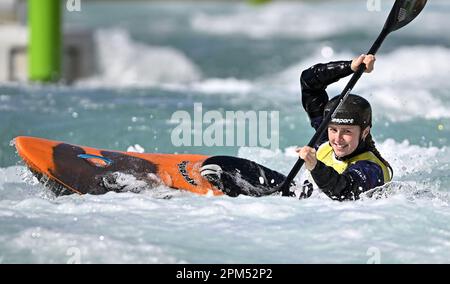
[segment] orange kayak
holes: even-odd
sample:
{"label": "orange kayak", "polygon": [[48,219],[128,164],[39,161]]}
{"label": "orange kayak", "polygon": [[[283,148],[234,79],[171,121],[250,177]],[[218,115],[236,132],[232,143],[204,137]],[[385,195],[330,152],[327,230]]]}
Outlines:
{"label": "orange kayak", "polygon": [[162,185],[175,189],[184,190],[198,194],[216,196],[226,194],[230,196],[237,196],[241,194],[252,196],[262,196],[277,193],[278,187],[285,179],[284,175],[249,160],[228,156],[210,156],[190,154],[169,154],[139,153],[104,150],[83,146],[74,145],[63,142],[31,137],[20,136],[15,139],[15,145],[19,155],[38,180],[51,189],[58,195],[73,194],[103,194],[110,191],[121,192],[128,191],[137,192],[147,188],[152,188]]}
{"label": "orange kayak", "polygon": [[[158,186],[162,184],[175,189],[181,189],[200,194],[224,195],[222,192],[201,176],[199,169],[208,156],[200,155],[138,153],[103,150],[90,147],[81,146],[39,138],[22,136],[15,138],[15,145],[19,155],[34,174],[43,182],[48,185],[59,195],[75,193],[82,194],[103,194],[109,191],[133,191],[133,184],[140,185],[144,183],[146,187]],[[127,184],[127,178],[132,184]]]}

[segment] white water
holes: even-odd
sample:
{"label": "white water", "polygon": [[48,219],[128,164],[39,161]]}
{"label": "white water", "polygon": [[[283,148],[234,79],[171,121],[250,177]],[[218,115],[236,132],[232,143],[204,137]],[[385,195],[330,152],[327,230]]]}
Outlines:
{"label": "white water", "polygon": [[[311,133],[306,116],[300,106],[299,74],[314,63],[351,58],[364,51],[379,32],[388,8],[388,1],[382,1],[382,13],[369,13],[365,8],[365,1],[351,1],[344,3],[276,3],[255,8],[240,4],[189,5],[139,4],[135,6],[91,4],[81,13],[65,15],[77,24],[93,21],[99,55],[99,74],[80,81],[74,86],[47,86],[19,84],[0,84],[1,141],[0,160],[5,165],[0,170],[0,262],[53,263],[278,263],[326,262],[448,263],[450,258],[449,196],[450,192],[448,133],[450,104],[449,65],[448,1],[433,0],[414,23],[388,38],[377,56],[375,71],[360,80],[354,91],[368,98],[374,109],[374,132],[380,152],[394,166],[395,180],[384,187],[387,194],[375,194],[380,199],[365,199],[354,202],[334,202],[316,191],[310,199],[300,201],[292,198],[204,197],[161,187],[136,193],[110,193],[100,196],[69,196],[56,198],[27,172],[23,166],[12,166],[18,159],[8,142],[17,135],[34,135],[102,148],[135,151],[222,154],[223,148],[174,148],[170,143],[170,116],[177,110],[192,111],[194,102],[202,102],[206,110],[280,110],[280,149],[273,151],[260,148],[239,148],[238,156],[250,159],[286,174],[295,162],[294,146],[306,142]],[[339,94],[347,80],[328,87],[329,95]],[[136,187],[128,176],[120,176],[132,191]],[[303,170],[296,181],[301,185]]]}
{"label": "white water", "polygon": [[[355,26],[347,20],[351,16],[354,22],[369,21],[374,22],[374,27],[383,25],[382,20],[376,13],[361,13],[361,9],[354,9],[355,5],[348,4],[336,5],[332,3],[320,4],[312,6],[304,3],[290,3],[288,2],[280,3],[275,2],[257,9],[247,5],[241,5],[239,9],[228,14],[222,15],[210,15],[200,12],[194,15],[191,20],[191,26],[196,30],[202,32],[222,36],[237,35],[242,35],[257,39],[276,37],[290,37],[295,38],[318,39],[337,34],[342,33],[355,28]],[[357,8],[363,8],[363,5],[358,5]]]}
{"label": "white water", "polygon": [[[197,196],[189,193],[163,188],[145,190],[140,193],[110,193],[100,196],[78,196],[74,195],[56,198],[40,184],[30,185],[33,181],[22,165],[0,169],[0,221],[2,228],[0,239],[1,262],[54,263],[302,263],[364,263],[374,261],[374,255],[379,256],[380,263],[447,263],[450,256],[450,225],[447,221],[450,216],[449,177],[441,174],[449,171],[449,149],[425,148],[389,140],[379,146],[392,163],[397,176],[389,186],[389,198],[365,199],[354,202],[334,202],[317,192],[309,199],[300,201],[294,198],[267,197],[255,198],[241,196],[237,198]],[[285,173],[295,159],[289,147],[285,153],[260,149],[242,148],[239,156],[252,159],[272,168],[280,168]],[[23,181],[23,175],[28,176],[28,182]]]}
{"label": "white water", "polygon": [[130,86],[151,86],[161,84],[167,84],[176,82],[183,83],[198,80],[201,76],[200,72],[196,66],[183,54],[172,47],[152,46],[145,45],[131,40],[128,33],[123,30],[117,29],[115,30],[99,30],[96,34],[96,40],[98,48],[100,71],[100,75],[95,77],[83,80],[77,83],[86,86],[103,86],[108,85],[117,87]]}
{"label": "white water", "polygon": [[[307,59],[297,63],[277,74],[264,75],[254,81],[232,78],[202,78],[201,70],[180,52],[168,47],[152,47],[133,42],[125,31],[121,30],[98,31],[98,37],[102,70],[98,76],[80,81],[76,84],[81,88],[96,87],[158,87],[169,90],[203,93],[207,95],[216,94],[244,95],[252,92],[252,96],[273,97],[273,91],[289,93],[279,99],[298,103],[298,93],[299,89],[298,78],[301,71],[315,63],[354,58],[355,54],[347,53],[335,53],[331,47],[326,45],[321,46]],[[435,93],[436,86],[442,89],[450,88],[447,74],[450,74],[450,49],[440,46],[415,46],[413,47],[401,47],[392,52],[377,56],[375,71],[359,82],[354,91],[370,99],[373,105],[375,117],[385,117],[392,121],[405,121],[415,118],[437,119],[450,117],[448,93]],[[342,80],[327,89],[331,96],[339,94],[348,80]],[[240,96],[235,104],[245,102],[247,96]],[[407,64],[414,59],[414,69]],[[383,113],[377,112],[376,109],[384,109]],[[388,70],[388,72],[381,72],[377,70]]]}

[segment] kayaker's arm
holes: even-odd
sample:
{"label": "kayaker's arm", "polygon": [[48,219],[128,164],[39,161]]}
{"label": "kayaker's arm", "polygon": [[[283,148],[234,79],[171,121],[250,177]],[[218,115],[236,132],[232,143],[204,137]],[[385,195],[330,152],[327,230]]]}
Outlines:
{"label": "kayaker's arm", "polygon": [[340,174],[331,167],[326,166],[323,162],[318,161],[315,167],[311,172],[311,174],[318,187],[328,196],[333,199],[341,201],[346,200],[353,200],[358,199],[360,194],[375,187],[383,185],[384,181],[382,169],[379,165],[369,161],[360,161],[349,167],[347,170]]}
{"label": "kayaker's arm", "polygon": [[317,64],[303,71],[301,75],[300,80],[302,95],[302,104],[311,121],[311,124],[316,130],[322,119],[324,108],[328,100],[328,95],[325,90],[327,86],[353,73],[353,71],[351,67],[352,61],[336,61],[324,64]]}

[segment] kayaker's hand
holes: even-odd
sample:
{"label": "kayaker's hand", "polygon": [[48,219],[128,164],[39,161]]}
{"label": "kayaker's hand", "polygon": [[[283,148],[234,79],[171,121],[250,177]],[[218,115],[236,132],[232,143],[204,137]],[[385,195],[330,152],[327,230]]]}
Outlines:
{"label": "kayaker's hand", "polygon": [[361,63],[364,63],[366,65],[366,69],[365,72],[367,73],[371,73],[374,69],[374,64],[376,60],[376,59],[374,55],[361,55],[361,56],[354,58],[351,64],[351,68],[355,73],[358,69],[359,65],[361,65]]}
{"label": "kayaker's hand", "polygon": [[299,157],[305,161],[305,167],[310,171],[312,171],[315,167],[317,165],[316,150],[313,148],[306,146],[303,147],[295,149],[297,150],[295,151],[299,153]]}

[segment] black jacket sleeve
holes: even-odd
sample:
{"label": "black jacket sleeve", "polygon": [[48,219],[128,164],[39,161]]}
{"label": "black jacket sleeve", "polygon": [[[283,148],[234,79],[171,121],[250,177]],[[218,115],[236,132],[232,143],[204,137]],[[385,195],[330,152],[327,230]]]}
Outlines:
{"label": "black jacket sleeve", "polygon": [[346,200],[354,200],[359,199],[360,194],[375,187],[383,185],[384,182],[383,177],[383,173],[381,167],[375,163],[368,161],[360,161],[351,166],[341,174],[340,174],[331,167],[326,166],[323,162],[317,160],[317,165],[311,172],[312,177],[320,189],[328,196],[332,199],[341,201]]}
{"label": "black jacket sleeve", "polygon": [[[302,95],[302,104],[311,121],[315,120],[317,123],[317,118],[322,117],[325,105],[328,101],[328,95],[325,90],[327,86],[353,73],[351,69],[351,61],[337,61],[328,63],[315,65],[303,71],[301,75],[300,80]],[[316,128],[315,125],[312,126]]]}

